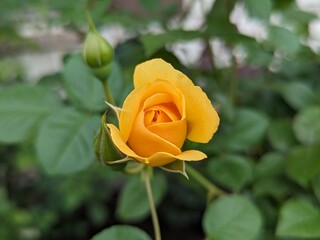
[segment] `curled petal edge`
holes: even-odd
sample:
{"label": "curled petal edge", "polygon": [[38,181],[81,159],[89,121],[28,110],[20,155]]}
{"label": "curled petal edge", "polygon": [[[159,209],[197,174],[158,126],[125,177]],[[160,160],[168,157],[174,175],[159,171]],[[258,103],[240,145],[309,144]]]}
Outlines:
{"label": "curled petal edge", "polygon": [[160,152],[156,153],[149,157],[143,157],[139,156],[131,149],[129,147],[124,141],[121,137],[119,130],[112,124],[107,124],[108,128],[110,129],[111,137],[113,142],[119,150],[120,151],[129,157],[133,158],[140,162],[150,166],[156,167],[157,166],[163,166],[172,162],[176,160],[187,161],[198,161],[207,158],[206,154],[200,151],[196,150],[188,150],[181,153],[177,155],[173,155],[169,153],[164,152]]}

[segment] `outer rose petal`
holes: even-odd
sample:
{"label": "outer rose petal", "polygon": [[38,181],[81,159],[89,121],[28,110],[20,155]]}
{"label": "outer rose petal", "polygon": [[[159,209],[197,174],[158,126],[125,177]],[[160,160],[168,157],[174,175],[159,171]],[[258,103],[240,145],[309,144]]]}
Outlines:
{"label": "outer rose petal", "polygon": [[135,119],[140,107],[141,100],[145,92],[143,87],[139,89],[136,89],[129,94],[125,100],[122,109],[120,113],[119,127],[121,131],[121,136],[125,141],[125,143],[128,139]]}
{"label": "outer rose petal", "polygon": [[112,140],[119,150],[128,156],[133,158],[141,162],[151,166],[163,166],[176,160],[177,159],[185,161],[198,161],[203,159],[207,157],[205,154],[199,151],[195,150],[190,150],[183,152],[180,154],[175,156],[171,154],[163,152],[159,152],[147,158],[141,157],[137,155],[134,151],[129,148],[121,137],[119,131],[115,126],[111,124],[107,124],[110,130]]}
{"label": "outer rose petal", "polygon": [[160,59],[154,59],[140,64],[135,68],[134,77],[134,84],[135,88],[139,88],[157,79],[167,80],[176,86],[183,94],[185,98],[188,127],[188,133],[187,138],[192,141],[205,143],[209,141],[217,130],[220,121],[217,113],[213,107],[211,102],[201,88],[194,86],[193,82],[185,75],[172,67],[172,65]]}
{"label": "outer rose petal", "polygon": [[195,150],[187,150],[189,151],[185,151],[180,154],[175,156],[171,154],[163,152],[159,152],[153,155],[146,160],[150,163],[147,165],[154,166],[163,166],[172,162],[176,160],[176,159],[184,161],[198,161],[203,159],[207,157],[203,152]]}
{"label": "outer rose petal", "polygon": [[130,149],[122,138],[118,129],[112,124],[107,124],[110,130],[111,138],[113,142],[120,151],[126,155],[132,157],[137,160],[141,162],[144,162],[145,158],[139,156],[131,149]]}

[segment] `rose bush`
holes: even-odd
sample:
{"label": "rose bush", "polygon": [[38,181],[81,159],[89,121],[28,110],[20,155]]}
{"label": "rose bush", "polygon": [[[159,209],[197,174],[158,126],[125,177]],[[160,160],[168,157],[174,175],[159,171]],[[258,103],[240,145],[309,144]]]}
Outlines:
{"label": "rose bush", "polygon": [[182,151],[181,149],[186,139],[196,142],[205,143],[209,141],[217,130],[219,123],[219,117],[211,102],[201,88],[195,85],[186,75],[175,69],[168,63],[161,59],[153,59],[140,64],[135,68],[134,77],[134,90],[129,94],[124,103],[120,113],[119,122],[119,130],[115,125],[111,124],[107,125],[110,131],[112,140],[115,145],[122,153],[143,163],[152,166],[163,166],[176,160],[189,161],[197,161],[206,158],[205,154],[197,150],[192,150]]}

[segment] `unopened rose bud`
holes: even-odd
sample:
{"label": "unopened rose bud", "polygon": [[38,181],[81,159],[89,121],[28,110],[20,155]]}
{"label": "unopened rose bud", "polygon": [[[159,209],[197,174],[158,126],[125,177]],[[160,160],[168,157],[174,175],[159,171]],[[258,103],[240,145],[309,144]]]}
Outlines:
{"label": "unopened rose bud", "polygon": [[88,14],[89,27],[89,31],[86,37],[83,49],[83,55],[84,59],[88,65],[92,68],[100,68],[105,66],[109,64],[111,61],[113,57],[113,49],[112,47],[96,30],[92,20]]}
{"label": "unopened rose bud", "polygon": [[[118,151],[117,147],[112,142],[109,130],[106,126],[106,114],[104,114],[101,119],[101,127],[99,131],[94,140],[94,149],[97,157],[100,161],[105,163],[107,164],[115,170],[123,170],[127,163],[128,162],[121,160],[125,158],[125,155],[124,155]],[[116,163],[119,161],[120,159],[120,163]]]}

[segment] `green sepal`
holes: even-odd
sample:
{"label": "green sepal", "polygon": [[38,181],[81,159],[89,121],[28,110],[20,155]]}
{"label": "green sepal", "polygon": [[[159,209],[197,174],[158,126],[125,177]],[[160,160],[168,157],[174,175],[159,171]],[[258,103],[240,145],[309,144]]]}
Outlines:
{"label": "green sepal", "polygon": [[106,101],[105,102],[110,108],[114,113],[116,115],[118,122],[120,118],[120,116],[121,108],[117,107]]}
{"label": "green sepal", "polygon": [[102,115],[101,122],[101,127],[94,140],[94,147],[97,158],[103,163],[109,165],[112,169],[120,171],[124,169],[127,163],[130,159],[122,154],[116,147],[112,141],[110,132],[106,124],[106,113]]}
{"label": "green sepal", "polygon": [[188,179],[189,179],[189,178],[186,172],[185,167],[185,162],[180,160],[177,160],[173,162],[163,166],[161,168],[166,171],[170,172],[177,173],[181,174]]}
{"label": "green sepal", "polygon": [[108,80],[112,70],[112,64],[109,64],[102,67],[98,68],[91,68],[91,71],[94,76],[98,79],[103,82],[106,82]]}

